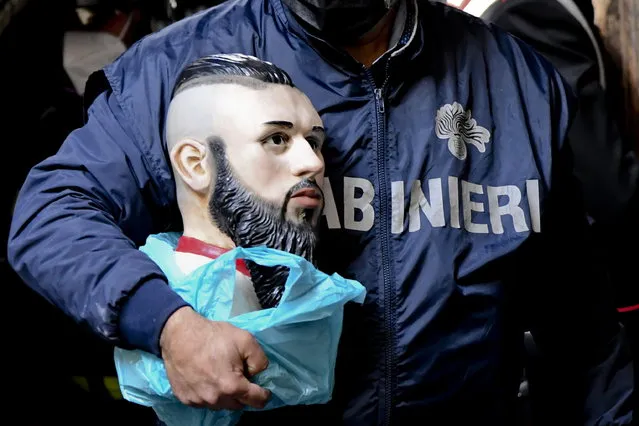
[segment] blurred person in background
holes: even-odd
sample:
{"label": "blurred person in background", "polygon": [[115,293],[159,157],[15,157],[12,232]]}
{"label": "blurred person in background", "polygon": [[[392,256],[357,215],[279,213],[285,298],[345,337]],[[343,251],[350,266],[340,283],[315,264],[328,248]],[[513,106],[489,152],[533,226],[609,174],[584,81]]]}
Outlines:
{"label": "blurred person in background", "polygon": [[[555,66],[577,96],[578,106],[569,139],[574,156],[575,175],[579,181],[594,234],[594,244],[598,251],[598,260],[608,269],[609,279],[614,291],[619,320],[624,324],[634,355],[635,363],[639,361],[639,273],[635,265],[639,259],[639,160],[634,148],[636,144],[630,129],[625,128],[623,92],[620,64],[615,63],[605,46],[599,31],[594,22],[595,12],[591,0],[509,0],[501,1],[471,0],[460,3],[460,8],[502,28],[529,44]],[[565,404],[564,394],[567,390],[553,386],[553,377],[562,372],[539,360],[536,370],[539,374],[537,384],[539,391],[534,393],[534,398],[543,400],[544,412],[549,413],[554,405]]]}

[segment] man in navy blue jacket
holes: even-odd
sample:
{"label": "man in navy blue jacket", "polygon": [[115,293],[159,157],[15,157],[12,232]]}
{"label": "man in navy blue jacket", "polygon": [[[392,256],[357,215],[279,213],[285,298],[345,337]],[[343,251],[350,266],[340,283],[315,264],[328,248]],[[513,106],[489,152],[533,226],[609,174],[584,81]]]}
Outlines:
{"label": "man in navy blue jacket", "polygon": [[573,180],[566,136],[571,122],[571,100],[557,72],[525,44],[466,14],[441,4],[411,0],[232,0],[143,39],[93,79],[86,93],[94,93],[86,124],[70,135],[58,153],[35,167],[28,176],[16,206],[8,249],[13,267],[29,285],[69,315],[117,346],[146,350],[164,358],[172,385],[184,402],[216,408],[262,404],[255,395],[239,394],[233,381],[220,383],[211,369],[241,357],[251,373],[256,346],[224,324],[207,323],[170,290],[160,269],[136,248],[151,233],[180,228],[173,177],[167,161],[164,129],[169,97],[183,66],[210,53],[245,53],[271,62],[288,71],[297,87],[309,96],[326,126],[324,194],[326,201],[322,222],[320,269],[360,281],[368,290],[365,304],[347,309],[337,368],[334,400],[327,406],[277,410],[245,417],[263,424],[295,424],[312,418],[328,424],[513,424],[523,329],[531,329],[538,345],[566,369],[556,384],[569,386],[577,402],[557,415],[557,423],[622,425],[631,423],[632,365],[603,277],[593,266],[582,202]]}

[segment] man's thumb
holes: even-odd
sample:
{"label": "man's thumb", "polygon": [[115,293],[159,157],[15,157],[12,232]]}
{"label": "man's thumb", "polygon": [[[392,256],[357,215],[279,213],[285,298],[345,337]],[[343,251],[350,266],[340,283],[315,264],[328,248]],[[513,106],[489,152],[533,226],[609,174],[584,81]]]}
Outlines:
{"label": "man's thumb", "polygon": [[249,340],[248,338],[245,345],[244,344],[243,352],[249,376],[252,376],[266,369],[269,363],[268,359],[259,344],[252,335]]}

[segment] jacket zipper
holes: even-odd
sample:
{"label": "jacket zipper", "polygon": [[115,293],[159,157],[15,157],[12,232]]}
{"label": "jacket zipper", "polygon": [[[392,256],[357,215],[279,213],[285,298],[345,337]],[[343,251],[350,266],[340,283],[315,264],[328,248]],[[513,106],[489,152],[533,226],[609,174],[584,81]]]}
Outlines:
{"label": "jacket zipper", "polygon": [[395,327],[396,321],[394,285],[392,281],[391,270],[392,265],[391,261],[390,240],[389,234],[391,213],[389,209],[391,198],[389,193],[387,155],[385,90],[389,79],[390,58],[386,59],[385,79],[381,86],[377,88],[371,71],[366,71],[374,89],[376,109],[377,137],[377,168],[380,190],[380,231],[383,280],[385,336],[384,368],[385,374],[383,424],[390,425],[392,418],[393,397],[396,386],[395,361]]}

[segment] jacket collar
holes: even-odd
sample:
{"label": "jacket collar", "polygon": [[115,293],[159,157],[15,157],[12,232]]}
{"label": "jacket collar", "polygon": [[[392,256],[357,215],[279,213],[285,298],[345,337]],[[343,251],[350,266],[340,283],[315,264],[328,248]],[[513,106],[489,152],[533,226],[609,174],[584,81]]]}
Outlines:
{"label": "jacket collar", "polygon": [[[327,61],[347,74],[360,76],[365,69],[363,65],[359,63],[343,50],[308,32],[295,18],[281,0],[265,0],[271,5],[275,13],[275,18],[292,34],[308,45]],[[407,22],[404,28],[404,33],[399,44],[387,52],[374,63],[372,67],[386,66],[386,59],[392,56],[392,64],[408,61],[418,56],[423,49],[424,45],[423,29],[420,20],[421,9],[416,0],[401,0],[406,2],[407,8]]]}

